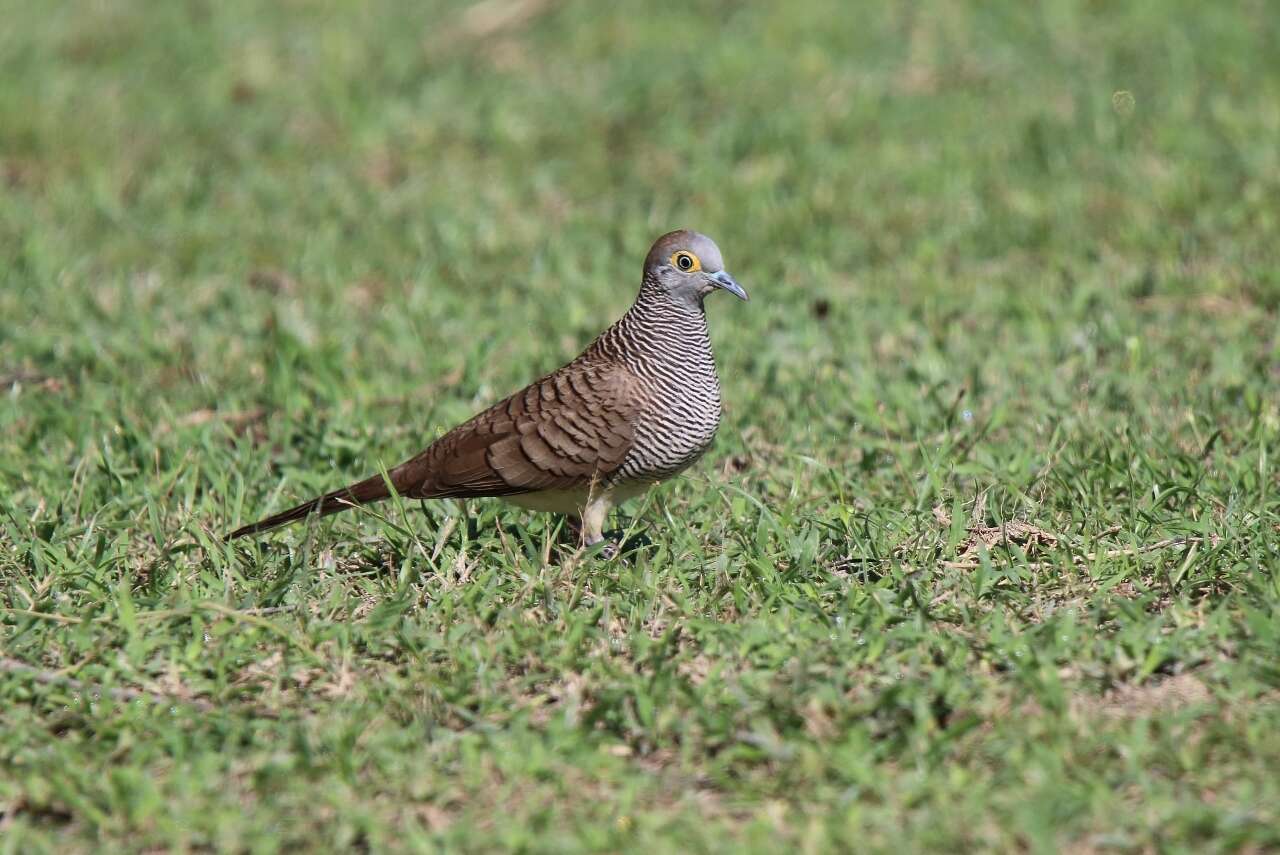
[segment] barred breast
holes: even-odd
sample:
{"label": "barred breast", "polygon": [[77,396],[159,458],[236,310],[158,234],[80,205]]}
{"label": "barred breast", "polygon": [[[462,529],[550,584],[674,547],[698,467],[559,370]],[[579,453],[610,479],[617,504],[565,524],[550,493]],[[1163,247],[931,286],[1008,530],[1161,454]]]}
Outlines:
{"label": "barred breast", "polygon": [[637,412],[632,448],[612,479],[616,484],[636,480],[655,481],[669,477],[692,465],[711,445],[722,417],[721,392],[704,313],[662,301],[641,301],[609,331],[608,341],[601,342],[631,371],[643,391],[647,404]]}

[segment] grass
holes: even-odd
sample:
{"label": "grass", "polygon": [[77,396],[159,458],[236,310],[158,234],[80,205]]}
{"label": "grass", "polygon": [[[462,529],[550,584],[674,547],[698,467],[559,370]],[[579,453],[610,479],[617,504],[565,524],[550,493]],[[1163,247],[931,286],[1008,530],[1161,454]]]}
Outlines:
{"label": "grass", "polygon": [[[387,849],[527,850],[1262,851],[1280,847],[1280,252],[1280,20],[1264,2],[793,4],[642,4],[493,0],[471,7],[413,3],[0,3],[0,674],[0,851]],[[697,469],[615,517],[639,545],[617,562],[552,550],[555,521],[495,503],[407,505],[390,505],[227,547],[218,532],[402,459],[447,426],[572,355],[630,302],[649,240],[682,224],[711,233],[754,300],[709,304],[728,412],[716,448]]]}

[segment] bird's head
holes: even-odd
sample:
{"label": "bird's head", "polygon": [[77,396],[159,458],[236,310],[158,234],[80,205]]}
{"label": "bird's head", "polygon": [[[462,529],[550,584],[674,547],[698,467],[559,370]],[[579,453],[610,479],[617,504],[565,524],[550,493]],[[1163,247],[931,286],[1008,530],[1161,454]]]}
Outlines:
{"label": "bird's head", "polygon": [[720,250],[710,238],[697,232],[686,230],[677,230],[664,235],[655,242],[646,259],[644,273],[646,279],[671,298],[700,307],[705,296],[717,289],[723,289],[743,300],[749,299],[747,293],[724,268]]}

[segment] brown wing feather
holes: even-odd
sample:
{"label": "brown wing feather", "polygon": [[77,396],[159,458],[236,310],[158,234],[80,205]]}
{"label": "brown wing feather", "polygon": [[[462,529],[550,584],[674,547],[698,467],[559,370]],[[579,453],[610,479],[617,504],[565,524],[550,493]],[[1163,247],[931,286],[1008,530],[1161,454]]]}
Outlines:
{"label": "brown wing feather", "polygon": [[578,360],[523,389],[451,431],[416,458],[391,471],[397,489],[414,498],[496,496],[580,486],[616,471],[634,442],[634,425],[639,409],[638,390],[630,374],[622,366]]}
{"label": "brown wing feather", "polygon": [[[622,367],[581,358],[489,408],[438,439],[428,449],[388,472],[397,493],[412,498],[458,498],[511,495],[550,489],[572,489],[611,474],[620,467],[634,441],[634,426],[642,401],[632,376]],[[314,514],[327,515],[356,505],[382,500],[390,495],[382,476],[373,476],[231,532],[227,539],[258,533]]]}

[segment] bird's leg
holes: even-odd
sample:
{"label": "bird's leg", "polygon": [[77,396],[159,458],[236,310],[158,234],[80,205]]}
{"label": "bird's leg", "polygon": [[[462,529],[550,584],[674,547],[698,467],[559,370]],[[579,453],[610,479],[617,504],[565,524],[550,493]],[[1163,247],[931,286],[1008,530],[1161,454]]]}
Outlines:
{"label": "bird's leg", "polygon": [[[604,542],[603,527],[612,504],[612,499],[608,492],[604,492],[592,498],[583,509],[581,519],[581,532],[583,545],[588,547]],[[607,559],[615,557],[618,551],[616,544],[608,543],[602,550],[602,555]]]}
{"label": "bird's leg", "polygon": [[465,499],[457,499],[457,504],[460,523],[462,541],[457,558],[457,564],[459,576],[464,575],[467,562],[468,549],[471,537],[470,525],[471,521],[469,516],[467,503]]}

